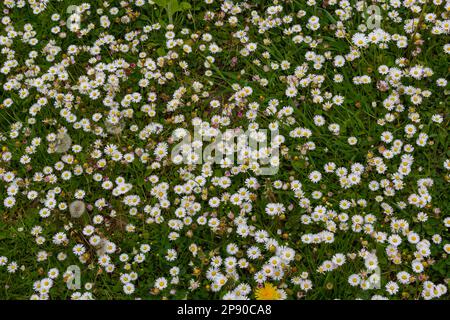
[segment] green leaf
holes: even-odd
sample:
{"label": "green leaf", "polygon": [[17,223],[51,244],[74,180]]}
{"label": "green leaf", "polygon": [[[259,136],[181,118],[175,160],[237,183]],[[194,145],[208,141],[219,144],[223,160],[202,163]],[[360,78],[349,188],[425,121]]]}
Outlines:
{"label": "green leaf", "polygon": [[175,12],[179,11],[179,6],[177,0],[169,0],[167,3],[167,7],[166,7],[169,18],[171,18]]}
{"label": "green leaf", "polygon": [[326,10],[322,8],[319,7],[318,9],[319,9],[325,13],[325,14],[332,23],[337,23],[336,19]]}
{"label": "green leaf", "polygon": [[182,2],[179,4],[179,8],[183,11],[188,10],[192,8],[191,4],[187,2]]}
{"label": "green leaf", "polygon": [[145,183],[145,181],[143,177],[140,177],[136,179],[136,184],[139,186],[143,186]]}
{"label": "green leaf", "polygon": [[167,3],[167,0],[154,0],[155,3],[159,6],[165,8]]}
{"label": "green leaf", "polygon": [[159,56],[164,56],[166,53],[164,48],[161,47],[156,50],[156,51]]}

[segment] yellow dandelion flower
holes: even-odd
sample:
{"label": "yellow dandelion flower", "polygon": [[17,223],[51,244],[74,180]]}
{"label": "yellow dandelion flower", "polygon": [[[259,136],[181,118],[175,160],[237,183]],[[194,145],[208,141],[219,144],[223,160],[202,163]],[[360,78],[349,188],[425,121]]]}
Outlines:
{"label": "yellow dandelion flower", "polygon": [[264,287],[257,288],[255,291],[255,296],[257,300],[278,300],[281,298],[280,294],[275,286],[270,283],[266,283],[265,282]]}

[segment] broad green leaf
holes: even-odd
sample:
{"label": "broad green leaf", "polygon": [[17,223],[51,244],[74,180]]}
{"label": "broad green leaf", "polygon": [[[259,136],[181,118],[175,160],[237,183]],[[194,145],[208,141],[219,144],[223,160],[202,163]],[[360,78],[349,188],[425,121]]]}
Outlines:
{"label": "broad green leaf", "polygon": [[177,0],[168,0],[167,6],[166,7],[169,17],[169,18],[173,16],[173,14],[179,10],[178,8],[179,6]]}
{"label": "broad green leaf", "polygon": [[182,2],[179,4],[179,8],[184,11],[184,10],[188,10],[192,8],[191,4],[187,2]]}
{"label": "broad green leaf", "polygon": [[154,0],[155,3],[159,6],[165,8],[167,3],[167,0]]}
{"label": "broad green leaf", "polygon": [[159,56],[164,56],[166,54],[165,49],[160,47],[160,49],[159,47],[156,51]]}

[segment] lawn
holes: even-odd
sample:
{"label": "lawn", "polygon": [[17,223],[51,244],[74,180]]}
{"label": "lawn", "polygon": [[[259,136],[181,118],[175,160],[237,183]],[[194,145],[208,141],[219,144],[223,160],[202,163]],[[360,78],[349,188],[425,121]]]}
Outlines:
{"label": "lawn", "polygon": [[449,299],[450,271],[449,201],[450,153],[448,146],[450,23],[450,3],[443,0],[368,1],[306,0],[238,1],[224,0],[132,0],[128,1],[30,0],[1,0],[0,36],[0,299],[139,299],[318,300],[341,299]]}

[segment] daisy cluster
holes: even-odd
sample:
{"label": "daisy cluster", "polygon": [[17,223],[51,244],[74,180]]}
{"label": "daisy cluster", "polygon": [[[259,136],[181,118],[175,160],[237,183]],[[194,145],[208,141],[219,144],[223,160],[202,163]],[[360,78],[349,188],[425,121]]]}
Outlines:
{"label": "daisy cluster", "polygon": [[[40,0],[0,0],[0,297],[23,299],[448,299],[450,239],[447,195],[450,164],[447,140],[450,4],[448,0],[383,0],[373,1],[334,0],[200,1],[152,0],[104,1]],[[191,149],[206,147],[206,143],[194,141],[177,156],[170,156],[178,141],[195,130],[200,127],[202,136],[213,141],[222,130],[246,130],[257,139],[264,140],[258,129],[278,132],[271,147],[254,150],[239,146],[239,163],[199,158]],[[264,175],[259,160],[266,157],[274,147],[280,153],[267,164],[278,169],[273,175]],[[235,150],[228,143],[220,148]]]}

